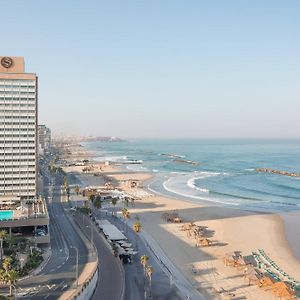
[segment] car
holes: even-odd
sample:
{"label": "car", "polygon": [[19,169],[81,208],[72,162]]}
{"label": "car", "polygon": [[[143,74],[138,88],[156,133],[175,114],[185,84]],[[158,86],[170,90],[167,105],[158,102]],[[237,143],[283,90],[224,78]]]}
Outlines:
{"label": "car", "polygon": [[38,236],[45,236],[47,234],[45,232],[41,231],[36,234]]}

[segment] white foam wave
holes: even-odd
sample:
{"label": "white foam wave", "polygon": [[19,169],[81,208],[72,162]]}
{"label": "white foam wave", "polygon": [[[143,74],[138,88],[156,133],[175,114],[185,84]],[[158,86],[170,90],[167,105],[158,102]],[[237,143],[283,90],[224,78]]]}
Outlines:
{"label": "white foam wave", "polygon": [[136,172],[142,172],[149,171],[149,169],[138,164],[131,164],[125,167],[128,168],[126,169]]}
{"label": "white foam wave", "polygon": [[200,188],[196,186],[195,181],[197,179],[199,179],[199,177],[194,177],[190,179],[187,182],[187,186],[193,189],[199,190],[199,191],[207,193],[209,192],[209,190],[204,188]]}
{"label": "white foam wave", "polygon": [[188,198],[200,200],[204,201],[208,201],[222,204],[238,206],[240,203],[228,201],[224,201],[220,199],[216,198],[207,198],[189,194],[177,191],[177,190],[171,188],[167,185],[171,178],[170,178],[164,182],[163,185],[164,189],[169,192]]}
{"label": "white foam wave", "polygon": [[198,176],[190,178],[187,182],[187,186],[193,189],[196,189],[202,192],[208,193],[209,191],[208,189],[202,188],[197,187],[195,183],[196,180],[201,179],[218,176],[221,175],[228,175],[228,173],[211,172],[207,172],[203,171],[204,172],[197,172]]}
{"label": "white foam wave", "polygon": [[201,188],[195,187],[195,189],[205,193],[209,193],[209,189]]}
{"label": "white foam wave", "polygon": [[247,171],[251,171],[251,172],[256,170],[253,168],[248,168],[243,170]]}
{"label": "white foam wave", "polygon": [[157,154],[160,156],[164,156],[172,158],[185,158],[185,155],[172,154],[166,153],[161,153]]}
{"label": "white foam wave", "polygon": [[186,175],[189,174],[187,172],[183,172],[173,171],[169,173],[174,174]]}
{"label": "white foam wave", "polygon": [[219,172],[203,171],[196,171],[193,173],[198,174],[199,174],[199,178],[212,177],[221,175],[228,176],[231,174],[224,172]]}
{"label": "white foam wave", "polygon": [[122,160],[126,160],[127,158],[127,156],[106,156],[102,157],[99,157],[95,158],[95,160],[103,162],[105,161],[109,161],[116,162]]}

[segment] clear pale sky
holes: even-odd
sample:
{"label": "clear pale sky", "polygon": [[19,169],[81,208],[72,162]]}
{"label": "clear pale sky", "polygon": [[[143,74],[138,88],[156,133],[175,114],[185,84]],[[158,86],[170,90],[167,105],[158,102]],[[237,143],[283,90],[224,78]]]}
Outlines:
{"label": "clear pale sky", "polygon": [[253,0],[219,1],[158,0],[144,1],[123,0],[115,1],[60,1],[13,0],[1,2],[1,30],[0,55],[25,56],[27,72],[36,72],[39,77],[39,122],[47,125],[55,132],[117,136],[122,137],[274,137],[300,138],[300,1]]}

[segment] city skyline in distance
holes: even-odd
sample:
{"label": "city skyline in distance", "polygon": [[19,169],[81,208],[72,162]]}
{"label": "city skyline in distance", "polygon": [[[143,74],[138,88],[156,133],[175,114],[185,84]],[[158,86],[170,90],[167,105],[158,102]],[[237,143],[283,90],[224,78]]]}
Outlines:
{"label": "city skyline in distance", "polygon": [[2,5],[9,11],[14,11],[14,15],[3,15],[0,24],[9,28],[5,35],[5,42],[1,46],[1,56],[25,56],[27,71],[39,73],[39,122],[45,124],[58,133],[114,136],[123,137],[147,137],[248,138],[258,137],[299,138],[300,126],[297,113],[300,109],[299,86],[300,61],[298,55],[300,47],[299,36],[300,26],[298,18],[300,6],[295,0],[284,3],[267,1],[263,3],[256,1],[249,3],[220,2],[216,5],[192,1],[187,4],[180,1],[154,2],[100,3],[92,0],[88,5],[81,3],[75,5],[68,2],[37,3],[30,1],[23,3],[13,1]]}

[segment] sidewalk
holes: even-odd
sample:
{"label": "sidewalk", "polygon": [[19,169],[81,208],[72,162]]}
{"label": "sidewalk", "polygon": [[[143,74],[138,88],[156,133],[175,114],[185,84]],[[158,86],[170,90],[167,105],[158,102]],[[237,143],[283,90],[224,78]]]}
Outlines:
{"label": "sidewalk", "polygon": [[[152,236],[148,234],[145,230],[142,229],[138,236],[146,246],[146,247],[155,259],[158,264],[162,269],[167,276],[169,277],[172,282],[178,289],[184,298],[194,300],[205,300],[204,296],[189,282],[175,266],[164,252],[159,245]],[[128,220],[127,225],[130,229],[130,231],[133,226],[134,220]],[[123,218],[118,218],[122,222],[123,224]]]}

